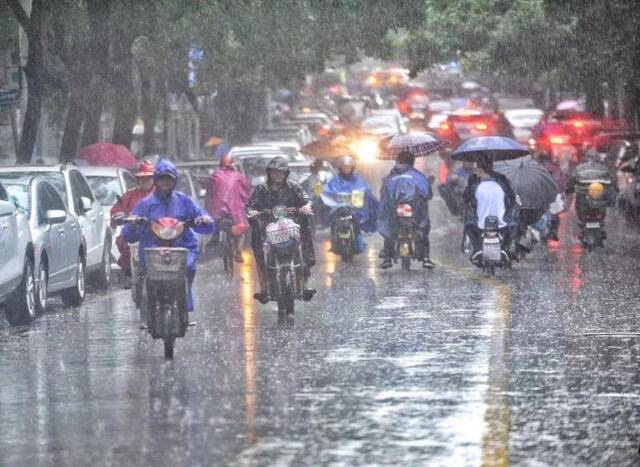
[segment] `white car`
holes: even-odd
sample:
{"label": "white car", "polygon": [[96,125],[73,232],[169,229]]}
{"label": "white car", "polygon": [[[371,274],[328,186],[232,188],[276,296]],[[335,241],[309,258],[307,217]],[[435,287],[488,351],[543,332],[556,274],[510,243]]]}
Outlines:
{"label": "white car", "polygon": [[83,243],[79,261],[83,264],[79,267],[91,275],[95,286],[105,291],[109,286],[111,278],[111,263],[110,256],[112,240],[112,233],[101,205],[93,193],[86,179],[77,165],[70,163],[66,164],[46,165],[29,165],[0,167],[0,177],[8,173],[16,175],[39,175],[52,184],[61,196],[69,212],[77,217],[80,224]]}
{"label": "white car", "polygon": [[[75,216],[69,214],[61,197],[55,188],[44,179],[35,175],[24,176],[4,173],[0,175],[0,180],[10,197],[20,211],[27,217],[31,233],[34,253],[35,286],[36,292],[35,297],[36,313],[41,314],[45,312],[50,293],[60,292],[64,303],[71,306],[79,306],[85,298],[84,275],[82,268],[81,254],[82,248],[82,239],[79,221]],[[69,252],[76,252],[75,256]]]}
{"label": "white car", "polygon": [[27,217],[19,211],[15,204],[11,201],[4,187],[0,184],[0,303],[4,307],[7,320],[13,325],[25,324],[34,319],[36,311],[35,300],[34,253],[32,239]]}
{"label": "white car", "polygon": [[[119,198],[128,190],[137,187],[137,182],[135,176],[129,171],[125,169],[116,167],[106,167],[84,166],[79,168],[87,180],[94,194],[102,207],[107,224],[110,224],[110,214],[111,208]],[[114,242],[112,242],[111,251],[111,259],[113,264],[119,256],[119,252]],[[117,238],[120,233],[122,227],[118,227],[113,234],[113,238]]]}
{"label": "white car", "polygon": [[544,113],[541,109],[531,108],[525,109],[513,109],[504,111],[504,117],[508,120],[512,127],[514,136],[517,141],[524,144],[528,144],[532,129],[540,120]]}

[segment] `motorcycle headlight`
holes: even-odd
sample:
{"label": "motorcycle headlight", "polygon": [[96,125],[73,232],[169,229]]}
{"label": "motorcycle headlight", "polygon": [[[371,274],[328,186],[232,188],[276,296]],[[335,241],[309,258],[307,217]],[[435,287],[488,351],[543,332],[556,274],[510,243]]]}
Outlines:
{"label": "motorcycle headlight", "polygon": [[272,211],[273,217],[277,219],[279,219],[287,217],[288,212],[286,207],[284,206],[276,206]]}

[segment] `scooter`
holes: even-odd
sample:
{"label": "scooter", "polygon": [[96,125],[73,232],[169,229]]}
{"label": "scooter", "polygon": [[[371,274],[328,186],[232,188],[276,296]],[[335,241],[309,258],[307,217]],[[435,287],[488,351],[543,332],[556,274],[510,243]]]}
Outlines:
{"label": "scooter", "polygon": [[485,220],[485,227],[482,236],[482,250],[481,263],[483,271],[489,276],[494,276],[496,267],[502,267],[511,268],[511,262],[507,253],[504,249],[504,239],[502,235],[499,231],[499,221],[497,217],[493,216],[487,216]]}
{"label": "scooter", "polygon": [[402,203],[397,205],[396,209],[397,223],[395,251],[396,255],[394,262],[400,259],[402,271],[410,271],[411,262],[416,256],[416,242],[419,238],[418,231],[418,227],[413,215],[413,210],[411,204]]}
{"label": "scooter", "polygon": [[606,209],[610,204],[607,195],[611,185],[611,181],[602,179],[582,182],[578,181],[576,185],[576,206],[582,206],[578,209],[578,214],[580,229],[579,237],[584,248],[590,252],[597,247],[603,247],[604,240],[606,237],[606,232],[604,228],[604,222],[606,215]]}
{"label": "scooter", "polygon": [[278,206],[274,208],[249,213],[249,217],[264,216],[269,220],[262,230],[262,238],[264,261],[267,270],[266,285],[269,300],[277,302],[279,320],[283,320],[291,316],[294,312],[294,301],[308,298],[303,296],[305,283],[304,272],[305,265],[302,245],[300,225],[291,218],[301,212],[298,208],[288,208],[284,206]]}
{"label": "scooter", "polygon": [[166,359],[173,359],[175,340],[184,336],[189,325],[187,302],[188,291],[187,274],[187,259],[188,249],[175,247],[176,241],[190,226],[197,224],[197,220],[191,221],[182,221],[169,217],[164,217],[152,222],[136,216],[129,216],[125,219],[125,223],[146,224],[149,229],[158,241],[158,247],[143,249],[145,268],[138,276],[138,283],[135,287],[140,287],[138,298],[141,315],[151,336],[155,339],[162,339],[164,343],[164,354]]}
{"label": "scooter", "polygon": [[348,193],[338,193],[335,198],[323,194],[322,199],[325,205],[332,209],[329,216],[331,221],[331,235],[332,251],[336,254],[340,255],[345,262],[351,262],[354,255],[358,253],[357,240],[357,236],[359,233],[359,228],[356,217],[355,211],[364,207],[365,201],[365,193],[361,190],[355,190]]}

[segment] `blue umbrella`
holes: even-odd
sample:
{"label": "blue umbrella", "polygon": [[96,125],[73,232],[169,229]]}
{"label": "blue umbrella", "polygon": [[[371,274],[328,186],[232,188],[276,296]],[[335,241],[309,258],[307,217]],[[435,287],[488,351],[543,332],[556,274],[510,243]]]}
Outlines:
{"label": "blue umbrella", "polygon": [[513,159],[529,154],[529,149],[512,139],[506,137],[496,136],[487,136],[483,137],[477,137],[469,139],[454,151],[450,157],[455,160],[474,162],[483,158],[488,158],[495,161]]}

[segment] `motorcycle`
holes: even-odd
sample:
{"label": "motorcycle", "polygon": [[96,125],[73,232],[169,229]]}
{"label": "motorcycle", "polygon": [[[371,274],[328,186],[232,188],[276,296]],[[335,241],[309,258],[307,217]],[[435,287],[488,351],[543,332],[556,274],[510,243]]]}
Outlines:
{"label": "motorcycle", "polygon": [[579,223],[581,229],[579,234],[583,247],[590,251],[597,247],[603,247],[603,242],[606,237],[606,233],[604,229],[604,222],[607,208],[610,204],[606,194],[611,185],[611,181],[607,180],[598,180],[594,181],[577,182],[576,187],[576,205],[578,213]]}
{"label": "motorcycle", "polygon": [[330,213],[332,251],[342,257],[345,262],[351,262],[354,255],[358,253],[357,241],[357,237],[359,230],[355,211],[364,207],[365,203],[365,193],[361,190],[356,190],[346,193],[337,193],[335,199],[323,194],[322,199],[325,205],[332,209]]}
{"label": "motorcycle", "polygon": [[496,267],[502,267],[511,268],[511,262],[507,253],[504,249],[504,239],[502,235],[499,231],[499,221],[497,217],[493,216],[487,216],[485,220],[484,230],[482,234],[482,250],[481,262],[483,271],[489,276],[494,276]]}
{"label": "motorcycle", "polygon": [[138,249],[139,245],[137,242],[129,245],[130,251],[130,260],[131,282],[131,293],[133,301],[140,313],[140,318],[143,323],[146,321],[142,307],[140,307],[142,284],[141,280],[143,277],[143,270],[139,258]]}
{"label": "motorcycle", "polygon": [[137,293],[141,316],[144,321],[149,332],[154,339],[162,339],[164,343],[164,354],[166,359],[173,359],[175,340],[184,336],[189,325],[187,302],[188,291],[187,274],[187,259],[188,249],[175,247],[176,240],[192,225],[198,221],[180,221],[174,218],[166,217],[150,222],[146,219],[135,216],[129,216],[125,219],[126,223],[146,224],[158,241],[158,247],[144,249],[144,255],[145,269],[138,274],[138,282],[136,286],[141,289]]}
{"label": "motorcycle", "polygon": [[284,206],[278,206],[272,209],[256,211],[248,214],[250,218],[257,216],[264,216],[270,220],[262,230],[262,238],[264,261],[267,273],[266,282],[267,295],[270,301],[277,302],[279,319],[285,319],[294,313],[294,300],[303,300],[303,292],[305,283],[304,272],[305,264],[302,250],[301,227],[291,217],[300,213],[299,208],[288,208]]}
{"label": "motorcycle", "polygon": [[397,226],[395,244],[395,255],[394,262],[400,259],[402,270],[406,271],[410,270],[411,259],[416,257],[416,242],[420,240],[418,226],[414,218],[411,204],[402,203],[397,205],[396,210],[397,222]]}

